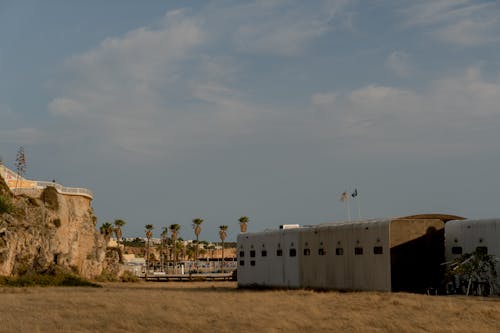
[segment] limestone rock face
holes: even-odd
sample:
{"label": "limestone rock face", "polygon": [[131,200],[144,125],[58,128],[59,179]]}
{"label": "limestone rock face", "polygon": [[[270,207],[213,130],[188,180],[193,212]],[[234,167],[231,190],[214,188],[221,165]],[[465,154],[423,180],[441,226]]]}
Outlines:
{"label": "limestone rock face", "polygon": [[12,211],[5,213],[0,213],[0,275],[15,275],[30,272],[43,272],[56,265],[70,269],[83,276],[89,278],[95,277],[101,274],[106,251],[105,240],[96,230],[96,218],[91,207],[91,199],[81,196],[60,194],[54,187],[34,191],[28,195],[20,195],[14,196],[9,192],[0,176],[0,195],[9,198],[12,204]]}

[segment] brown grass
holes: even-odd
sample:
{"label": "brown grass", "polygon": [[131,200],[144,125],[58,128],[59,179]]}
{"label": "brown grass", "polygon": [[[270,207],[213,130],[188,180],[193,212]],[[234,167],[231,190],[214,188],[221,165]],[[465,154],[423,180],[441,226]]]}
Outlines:
{"label": "brown grass", "polygon": [[104,284],[104,288],[61,287],[33,288],[0,288],[0,332],[221,332],[446,332],[500,332],[500,298],[448,297],[392,293],[363,292],[355,293],[317,292],[304,290],[272,291],[237,290],[234,282],[168,282],[150,283],[127,283]]}

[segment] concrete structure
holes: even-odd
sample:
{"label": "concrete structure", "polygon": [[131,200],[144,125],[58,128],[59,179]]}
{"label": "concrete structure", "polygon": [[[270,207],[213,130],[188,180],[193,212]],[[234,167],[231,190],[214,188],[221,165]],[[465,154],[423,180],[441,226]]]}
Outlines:
{"label": "concrete structure", "polygon": [[[465,219],[467,220],[453,221],[448,222],[445,227],[445,253],[446,261],[450,261],[458,257],[463,254],[473,252],[477,250],[500,258],[500,219]],[[500,273],[500,263],[497,261],[496,271]],[[500,274],[497,278],[498,285],[500,285]]]}
{"label": "concrete structure", "polygon": [[59,193],[67,195],[77,195],[86,197],[92,200],[93,198],[93,193],[89,190],[85,188],[65,187],[61,185],[54,182],[40,181],[29,180],[18,176],[15,172],[0,164],[0,174],[7,184],[12,192],[16,194],[25,194],[35,196],[39,194],[39,192],[49,186],[54,187]]}
{"label": "concrete structure", "polygon": [[238,285],[242,287],[251,286],[353,290],[368,290],[424,292],[427,288],[439,286],[444,259],[444,226],[446,221],[463,218],[457,216],[430,214],[388,219],[378,219],[331,223],[312,226],[290,228],[238,235]]}

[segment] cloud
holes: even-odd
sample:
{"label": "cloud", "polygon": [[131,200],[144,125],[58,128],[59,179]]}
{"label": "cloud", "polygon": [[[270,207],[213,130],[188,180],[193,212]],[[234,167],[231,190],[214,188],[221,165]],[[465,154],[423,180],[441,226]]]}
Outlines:
{"label": "cloud", "polygon": [[322,106],[330,106],[334,104],[336,99],[336,94],[334,93],[317,93],[312,95],[311,100],[313,105]]}
{"label": "cloud", "polygon": [[338,28],[345,28],[348,24],[347,14],[344,10],[351,2],[346,0],[331,0],[327,1],[310,2],[302,4],[292,3],[288,1],[276,1],[268,3],[260,1],[248,6],[241,7],[241,11],[243,22],[237,29],[234,35],[234,42],[240,52],[249,53],[259,53],[274,54],[282,56],[295,56],[303,53],[312,41],[332,30]]}
{"label": "cloud", "polygon": [[354,151],[401,153],[450,154],[469,154],[475,151],[494,149],[495,141],[490,138],[495,136],[500,123],[500,80],[487,81],[478,66],[472,66],[463,71],[434,80],[426,84],[422,90],[403,89],[398,87],[372,84],[354,89],[349,92],[337,92],[334,106],[329,113],[311,123],[309,131],[323,139],[334,139],[347,145]]}
{"label": "cloud", "polygon": [[[259,1],[228,6],[226,2],[214,2],[194,13],[183,10],[170,11],[157,24],[138,28],[119,36],[107,38],[96,47],[81,54],[76,54],[65,61],[61,76],[55,80],[55,93],[48,105],[49,112],[62,126],[92,137],[99,137],[105,144],[128,151],[153,154],[166,154],[195,145],[222,143],[229,137],[249,133],[272,116],[273,110],[248,101],[248,93],[237,90],[234,83],[241,79],[243,65],[237,62],[234,52],[284,56],[299,55],[317,38],[341,24],[339,17],[348,0],[326,0],[307,5],[288,1]],[[325,103],[335,97],[316,96],[316,100]]]}
{"label": "cloud", "polygon": [[385,66],[395,73],[399,76],[404,77],[408,77],[413,71],[410,59],[410,55],[408,53],[401,51],[394,51],[386,58]]}
{"label": "cloud", "polygon": [[427,29],[432,36],[439,40],[454,44],[465,46],[478,46],[488,44],[500,43],[500,8],[496,1],[485,1],[480,3],[470,0],[425,0],[412,5],[408,8],[402,10],[406,19],[406,25],[410,27],[418,27]]}
{"label": "cloud", "polygon": [[[61,128],[70,128],[81,136],[98,138],[102,148],[162,156],[177,152],[191,151],[193,147],[218,147],[251,137],[260,142],[264,140],[309,140],[316,135],[326,138],[357,138],[367,146],[390,140],[395,146],[407,144],[414,146],[421,140],[426,142],[444,133],[456,136],[454,130],[471,131],[488,120],[493,124],[497,122],[498,82],[485,80],[479,67],[470,67],[467,71],[421,84],[422,90],[375,83],[359,86],[349,91],[318,91],[304,97],[312,109],[321,109],[325,112],[305,112],[284,98],[278,106],[266,106],[257,92],[248,90],[244,83],[246,73],[254,69],[238,56],[243,52],[262,52],[276,57],[275,44],[260,48],[265,33],[259,30],[267,24],[271,35],[287,27],[315,26],[320,31],[332,29],[331,23],[346,5],[344,1],[330,2],[339,6],[318,15],[318,6],[301,12],[301,6],[284,1],[277,1],[228,6],[208,6],[202,13],[190,14],[183,10],[170,12],[157,25],[138,28],[121,36],[106,39],[92,50],[72,56],[65,63],[62,76],[57,80],[57,90],[48,106],[51,114]],[[386,66],[401,76],[412,74],[411,55],[397,49],[387,57]],[[300,39],[286,38],[287,46],[279,45],[284,51],[283,56],[298,55],[319,34],[312,34]],[[256,34],[242,35],[240,41],[250,48],[242,50],[232,37],[250,27],[253,18]],[[437,17],[423,15],[412,23],[429,22],[440,22]],[[322,2],[321,8],[328,8],[327,2]],[[264,9],[272,11],[268,17]]]}
{"label": "cloud", "polygon": [[395,101],[397,102],[406,99],[414,97],[412,92],[407,91],[392,87],[372,85],[352,91],[349,97],[350,101],[357,104],[372,105],[375,103],[385,103]]}
{"label": "cloud", "polygon": [[[444,27],[437,32],[439,38],[441,39],[455,44],[467,46],[474,46],[486,44],[499,43],[500,41],[500,19],[490,17],[483,20],[479,20],[470,18],[464,19]],[[496,13],[500,14],[500,10]]]}
{"label": "cloud", "polygon": [[36,128],[28,127],[22,127],[14,129],[0,129],[0,140],[4,142],[10,142],[14,143],[18,145],[36,145],[43,141],[46,137],[46,134],[42,131]]}
{"label": "cloud", "polygon": [[182,118],[182,111],[168,105],[170,99],[175,100],[179,90],[186,89],[187,83],[182,79],[181,70],[189,60],[189,56],[194,49],[203,43],[203,34],[200,22],[191,17],[186,17],[182,11],[174,11],[167,14],[157,27],[144,27],[131,31],[123,36],[105,39],[97,48],[80,55],[76,55],[67,60],[64,66],[64,77],[59,80],[59,94],[49,103],[49,110],[53,116],[86,125],[92,128],[94,132],[102,134],[115,144],[125,149],[135,151],[153,151],[172,134],[163,133]]}
{"label": "cloud", "polygon": [[54,98],[49,104],[49,110],[53,115],[60,116],[58,115],[65,116],[78,116],[79,114],[83,114],[87,111],[84,106],[73,100],[65,98]]}
{"label": "cloud", "polygon": [[64,63],[64,75],[58,80],[58,93],[48,105],[50,114],[76,131],[85,129],[89,135],[101,137],[105,144],[115,146],[127,151],[161,155],[193,145],[219,142],[225,138],[245,131],[245,123],[253,121],[262,110],[245,102],[244,95],[230,86],[237,69],[230,56],[211,55],[203,50],[209,34],[208,29],[199,17],[177,10],[166,14],[164,19],[156,26],[143,27],[129,32],[123,36],[105,39],[98,47],[82,54],[73,56]]}

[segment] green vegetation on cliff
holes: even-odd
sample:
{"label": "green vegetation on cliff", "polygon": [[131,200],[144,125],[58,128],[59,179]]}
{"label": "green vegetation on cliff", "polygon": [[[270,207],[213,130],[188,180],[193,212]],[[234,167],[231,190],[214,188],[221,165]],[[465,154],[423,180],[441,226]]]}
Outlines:
{"label": "green vegetation on cliff", "polygon": [[8,277],[4,276],[0,276],[0,285],[4,286],[17,287],[47,286],[71,286],[94,287],[103,287],[100,285],[92,282],[74,274],[68,273],[59,273],[55,274],[29,274],[21,276],[14,276]]}

